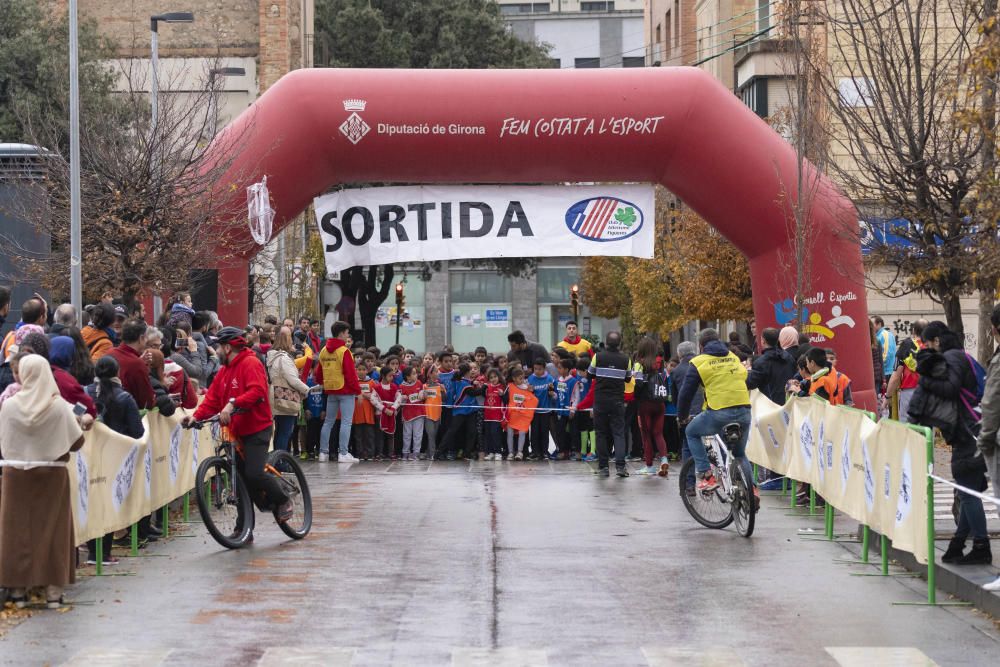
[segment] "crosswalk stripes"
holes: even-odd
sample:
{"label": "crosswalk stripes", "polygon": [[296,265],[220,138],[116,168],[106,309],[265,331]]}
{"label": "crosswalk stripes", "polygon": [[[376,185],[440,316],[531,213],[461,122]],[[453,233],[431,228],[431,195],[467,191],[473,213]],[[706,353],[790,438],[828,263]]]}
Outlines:
{"label": "crosswalk stripes", "polygon": [[546,651],[514,648],[484,649],[480,648],[457,648],[452,651],[452,667],[549,667]]}
{"label": "crosswalk stripes", "polygon": [[[920,650],[913,647],[840,646],[823,648],[841,667],[937,667],[936,663]],[[653,646],[640,649],[649,667],[739,667],[747,664],[734,648],[711,646],[687,648],[674,646]],[[349,647],[268,647],[256,663],[256,667],[350,667],[357,660],[360,649]],[[451,667],[550,667],[547,650],[510,647],[493,649],[467,647],[451,649]],[[158,667],[168,662],[174,649],[111,649],[90,647],[80,651],[67,661],[61,667]]]}
{"label": "crosswalk stripes", "polygon": [[842,667],[937,667],[936,663],[918,649],[913,647],[826,647],[826,651]]}
{"label": "crosswalk stripes", "polygon": [[723,647],[707,647],[691,649],[673,647],[643,647],[642,650],[649,667],[739,667],[746,664],[734,649]]}
{"label": "crosswalk stripes", "polygon": [[[953,488],[944,483],[936,482],[934,485],[934,515],[936,520],[952,520]],[[1000,512],[995,504],[988,503],[984,503],[984,507],[986,512],[987,520],[1000,520]],[[988,495],[994,495],[992,484],[985,493]]]}
{"label": "crosswalk stripes", "polygon": [[170,653],[170,649],[136,649],[126,648],[112,649],[91,647],[82,650],[61,666],[64,667],[93,667],[97,665],[104,667],[143,667],[161,665]]}

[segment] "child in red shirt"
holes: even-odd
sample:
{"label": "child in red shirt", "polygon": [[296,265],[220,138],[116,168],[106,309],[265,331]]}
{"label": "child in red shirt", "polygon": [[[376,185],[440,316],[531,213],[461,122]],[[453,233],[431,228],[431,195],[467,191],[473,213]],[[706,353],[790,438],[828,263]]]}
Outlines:
{"label": "child in red shirt", "polygon": [[483,415],[486,450],[485,460],[500,461],[503,457],[503,440],[502,423],[504,419],[504,405],[503,396],[505,388],[501,385],[500,372],[496,369],[490,369],[486,375],[486,388]]}
{"label": "child in red shirt", "polygon": [[387,365],[380,368],[380,381],[372,386],[370,398],[379,419],[380,433],[376,435],[375,450],[375,460],[389,459],[394,451],[394,436],[396,428],[396,414],[402,400],[399,387],[393,383],[393,370]]}
{"label": "child in red shirt", "polygon": [[403,372],[403,381],[399,388],[402,400],[403,438],[403,444],[402,459],[408,461],[417,460],[422,445],[425,410],[424,402],[425,394],[423,385],[417,378],[417,368],[409,365]]}

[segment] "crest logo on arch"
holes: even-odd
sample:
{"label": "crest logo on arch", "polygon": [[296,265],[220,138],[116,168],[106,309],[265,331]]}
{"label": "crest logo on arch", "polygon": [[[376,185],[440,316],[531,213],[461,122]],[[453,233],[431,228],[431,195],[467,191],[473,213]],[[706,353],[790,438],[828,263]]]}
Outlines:
{"label": "crest logo on arch", "polygon": [[601,242],[615,241],[628,238],[636,234],[643,227],[644,213],[636,204],[612,197],[598,197],[583,200],[574,204],[567,210],[565,218],[567,228],[577,236],[586,240]]}

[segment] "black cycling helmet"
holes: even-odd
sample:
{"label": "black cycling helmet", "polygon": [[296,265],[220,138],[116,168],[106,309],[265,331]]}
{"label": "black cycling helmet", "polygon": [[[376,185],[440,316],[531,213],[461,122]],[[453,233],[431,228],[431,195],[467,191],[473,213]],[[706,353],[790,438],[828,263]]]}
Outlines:
{"label": "black cycling helmet", "polygon": [[244,347],[247,345],[244,331],[238,328],[230,326],[226,326],[219,331],[216,336],[216,342],[219,344],[227,344]]}

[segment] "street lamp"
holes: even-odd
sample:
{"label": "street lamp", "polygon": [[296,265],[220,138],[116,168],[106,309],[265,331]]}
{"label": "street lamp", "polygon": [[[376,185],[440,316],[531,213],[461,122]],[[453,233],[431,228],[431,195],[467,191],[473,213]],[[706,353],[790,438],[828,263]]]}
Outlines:
{"label": "street lamp", "polygon": [[[158,142],[157,138],[158,110],[158,26],[159,22],[168,23],[190,23],[194,21],[194,14],[190,12],[168,12],[150,17],[151,41],[151,157],[155,161]],[[162,298],[156,293],[153,298],[154,319],[158,318],[162,312]],[[159,168],[158,160],[153,171]]]}
{"label": "street lamp", "polygon": [[401,322],[403,315],[403,310],[405,305],[404,286],[403,282],[399,282],[395,287],[396,299],[396,326],[395,345],[399,344]]}
{"label": "street lamp", "polygon": [[212,106],[207,120],[205,133],[209,138],[214,135],[217,128],[218,120],[218,99],[214,89],[216,77],[230,77],[243,76],[247,73],[243,67],[221,67],[208,70],[208,84],[209,90],[212,96],[209,102]]}
{"label": "street lamp", "polygon": [[579,300],[579,287],[576,283],[571,286],[571,305],[573,313],[573,319],[578,322]]}

